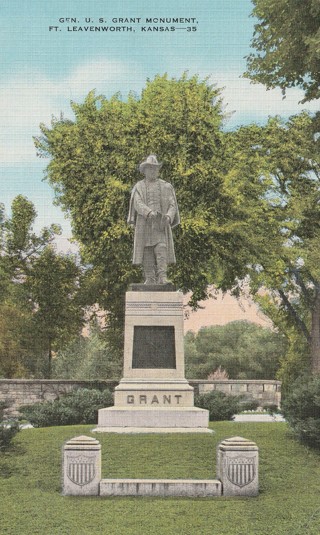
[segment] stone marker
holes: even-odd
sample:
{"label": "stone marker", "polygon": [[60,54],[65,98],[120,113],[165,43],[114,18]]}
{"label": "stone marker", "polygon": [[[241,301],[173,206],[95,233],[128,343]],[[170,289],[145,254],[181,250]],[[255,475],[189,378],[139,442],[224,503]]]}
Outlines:
{"label": "stone marker", "polygon": [[222,496],[257,496],[259,492],[258,483],[258,446],[253,442],[241,437],[233,437],[223,441],[218,445],[217,458],[217,477],[221,480],[222,486]]}
{"label": "stone marker", "polygon": [[101,478],[101,445],[97,440],[91,437],[83,436],[78,436],[65,443],[63,450],[63,495],[99,495],[99,486]]}

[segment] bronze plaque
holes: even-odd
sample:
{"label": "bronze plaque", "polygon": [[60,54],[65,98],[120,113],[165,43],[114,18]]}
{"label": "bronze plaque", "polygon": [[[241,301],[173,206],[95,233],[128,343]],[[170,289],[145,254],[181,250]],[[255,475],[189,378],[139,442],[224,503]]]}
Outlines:
{"label": "bronze plaque", "polygon": [[133,351],[132,368],[149,368],[153,369],[162,368],[176,368],[175,335],[174,326],[135,326],[134,330]]}

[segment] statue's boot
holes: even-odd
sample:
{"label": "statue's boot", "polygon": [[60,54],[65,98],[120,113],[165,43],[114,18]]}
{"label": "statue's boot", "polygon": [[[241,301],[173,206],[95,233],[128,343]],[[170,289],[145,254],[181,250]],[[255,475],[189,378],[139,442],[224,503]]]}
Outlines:
{"label": "statue's boot", "polygon": [[144,284],[149,285],[156,284],[156,272],[155,257],[153,249],[153,247],[145,247],[144,251],[143,260],[143,268],[145,280]]}
{"label": "statue's boot", "polygon": [[155,275],[155,273],[149,273],[145,271],[144,273],[145,279],[144,285],[152,285],[157,283]]}
{"label": "statue's boot", "polygon": [[161,284],[165,284],[169,282],[167,278],[167,248],[166,246],[162,244],[158,244],[155,248],[155,252],[157,268],[157,273],[158,283]]}

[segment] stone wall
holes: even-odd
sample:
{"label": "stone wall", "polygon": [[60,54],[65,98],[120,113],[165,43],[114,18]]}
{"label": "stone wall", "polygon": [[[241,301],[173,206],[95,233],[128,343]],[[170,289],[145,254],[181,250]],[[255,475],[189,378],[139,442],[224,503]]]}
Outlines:
{"label": "stone wall", "polygon": [[218,390],[230,395],[242,395],[245,400],[256,400],[262,403],[260,405],[271,404],[275,404],[280,408],[281,396],[281,382],[274,380],[192,380],[188,382],[194,387],[195,393],[199,393],[202,394],[214,390]]}
{"label": "stone wall", "polygon": [[37,380],[13,379],[0,379],[0,402],[8,402],[9,408],[5,410],[5,415],[17,416],[19,408],[23,405],[32,404],[37,402],[53,400],[78,388],[95,388],[101,390],[108,388],[111,390],[119,383],[115,381],[84,381],[35,379]]}
{"label": "stone wall", "polygon": [[[0,379],[0,402],[5,401],[10,405],[5,414],[16,416],[20,406],[43,401],[54,400],[76,388],[96,388],[102,390],[106,388],[113,390],[118,383],[117,381],[84,381],[35,379],[37,380],[13,379]],[[281,395],[281,382],[273,380],[196,380],[190,380],[189,383],[195,388],[195,393],[204,393],[213,390],[219,390],[231,395],[243,395],[245,399],[250,400],[254,399],[260,401],[261,405],[268,404],[276,404],[280,407]]]}

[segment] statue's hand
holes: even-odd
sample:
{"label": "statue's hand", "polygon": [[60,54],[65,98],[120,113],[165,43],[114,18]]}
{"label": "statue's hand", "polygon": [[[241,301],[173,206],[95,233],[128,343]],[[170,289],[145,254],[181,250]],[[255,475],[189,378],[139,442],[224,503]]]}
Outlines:
{"label": "statue's hand", "polygon": [[148,219],[152,220],[150,221],[155,221],[156,217],[157,217],[157,213],[153,211],[151,211],[148,215]]}
{"label": "statue's hand", "polygon": [[169,215],[165,215],[163,219],[164,225],[166,227],[168,227],[171,223],[171,219]]}

